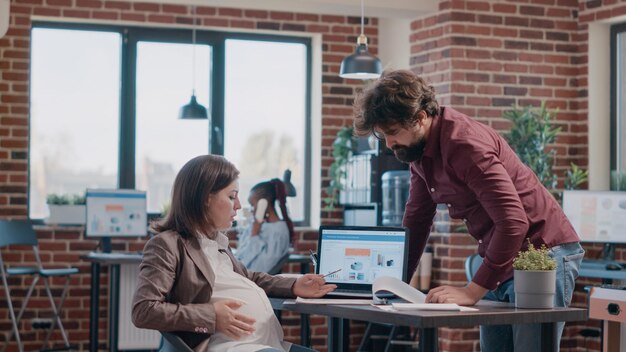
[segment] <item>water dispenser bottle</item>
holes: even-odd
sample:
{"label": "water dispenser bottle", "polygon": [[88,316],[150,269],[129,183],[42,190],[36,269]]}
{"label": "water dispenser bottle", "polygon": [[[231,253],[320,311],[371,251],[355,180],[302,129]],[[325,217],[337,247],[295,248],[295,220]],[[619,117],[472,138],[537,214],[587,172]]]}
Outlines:
{"label": "water dispenser bottle", "polygon": [[409,192],[410,178],[410,172],[407,170],[386,171],[381,177],[382,199],[382,226],[401,226],[404,213],[405,207]]}

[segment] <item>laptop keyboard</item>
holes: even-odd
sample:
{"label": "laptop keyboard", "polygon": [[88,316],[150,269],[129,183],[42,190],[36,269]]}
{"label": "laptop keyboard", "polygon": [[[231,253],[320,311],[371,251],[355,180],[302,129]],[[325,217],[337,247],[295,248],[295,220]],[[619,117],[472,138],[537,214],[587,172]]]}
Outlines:
{"label": "laptop keyboard", "polygon": [[339,289],[339,288],[332,291],[330,292],[326,295],[337,296],[358,297],[372,297],[372,295],[371,291],[367,292],[367,291],[351,289]]}

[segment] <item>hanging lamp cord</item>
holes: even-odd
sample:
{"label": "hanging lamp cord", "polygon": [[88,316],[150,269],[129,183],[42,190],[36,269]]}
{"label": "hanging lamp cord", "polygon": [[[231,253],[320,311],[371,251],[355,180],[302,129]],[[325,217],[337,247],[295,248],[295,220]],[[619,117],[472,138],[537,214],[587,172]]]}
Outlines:
{"label": "hanging lamp cord", "polygon": [[364,0],[361,0],[361,33],[359,34],[364,35]]}
{"label": "hanging lamp cord", "polygon": [[195,95],[195,80],[196,58],[196,7],[192,5],[192,22],[193,20],[192,27],[192,95],[196,96]]}
{"label": "hanging lamp cord", "polygon": [[357,44],[359,45],[363,44],[367,45],[367,38],[364,33],[364,0],[361,0],[361,32],[358,38],[357,39]]}

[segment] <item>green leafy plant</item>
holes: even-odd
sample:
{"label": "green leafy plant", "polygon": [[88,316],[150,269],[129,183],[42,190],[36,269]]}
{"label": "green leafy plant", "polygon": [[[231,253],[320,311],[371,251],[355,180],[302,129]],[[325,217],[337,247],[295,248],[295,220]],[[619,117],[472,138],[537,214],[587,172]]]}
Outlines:
{"label": "green leafy plant", "polygon": [[555,189],[557,182],[557,178],[552,169],[555,152],[555,150],[546,151],[546,147],[554,142],[558,133],[560,132],[560,128],[552,126],[551,120],[556,112],[549,111],[546,106],[544,101],[538,109],[531,106],[527,106],[523,108],[515,107],[511,110],[505,112],[503,116],[512,122],[513,124],[509,132],[505,133],[504,137],[510,145],[516,152],[522,162],[529,166],[535,173],[543,185],[549,190]]}
{"label": "green leafy plant", "polygon": [[579,167],[574,163],[570,163],[570,169],[566,171],[565,185],[565,189],[569,190],[573,190],[578,189],[580,185],[588,181],[589,172]]}
{"label": "green leafy plant", "polygon": [[55,193],[47,195],[47,204],[54,205],[84,205],[86,202],[84,195],[72,194],[74,195],[66,194],[53,194]]}
{"label": "green leafy plant", "polygon": [[515,270],[534,271],[546,271],[555,270],[557,264],[555,260],[549,256],[549,251],[545,244],[542,244],[541,248],[536,249],[528,239],[529,245],[527,251],[520,251],[513,262],[513,267]]}
{"label": "green leafy plant", "polygon": [[332,147],[332,155],[334,160],[329,169],[329,174],[330,180],[329,184],[326,188],[326,196],[323,200],[326,206],[326,210],[333,210],[338,203],[339,194],[343,189],[343,180],[345,180],[347,174],[345,166],[351,157],[356,146],[357,141],[353,133],[353,127],[347,126],[341,129],[337,132],[337,136]]}

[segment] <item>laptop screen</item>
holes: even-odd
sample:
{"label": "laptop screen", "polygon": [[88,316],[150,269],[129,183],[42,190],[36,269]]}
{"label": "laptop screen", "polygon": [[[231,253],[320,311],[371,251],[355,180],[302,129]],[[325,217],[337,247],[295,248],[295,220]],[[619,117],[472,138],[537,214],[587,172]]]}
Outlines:
{"label": "laptop screen", "polygon": [[318,249],[318,265],[315,273],[325,275],[340,269],[340,271],[325,277],[326,282],[337,284],[339,288],[371,290],[371,285],[378,276],[389,276],[407,281],[408,244],[407,229],[400,227],[369,227],[347,226],[320,226]]}

